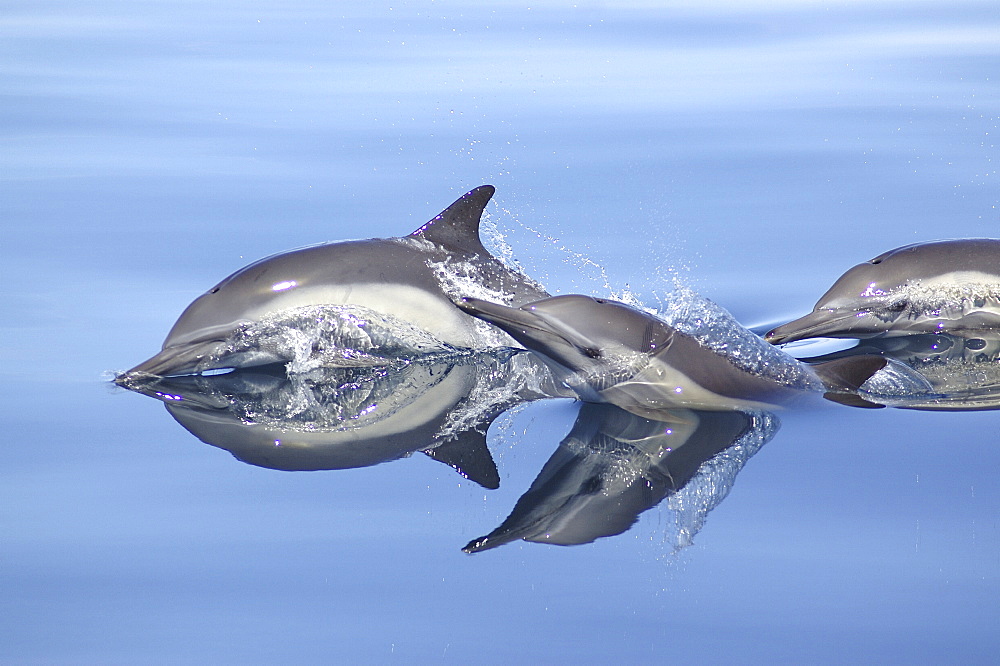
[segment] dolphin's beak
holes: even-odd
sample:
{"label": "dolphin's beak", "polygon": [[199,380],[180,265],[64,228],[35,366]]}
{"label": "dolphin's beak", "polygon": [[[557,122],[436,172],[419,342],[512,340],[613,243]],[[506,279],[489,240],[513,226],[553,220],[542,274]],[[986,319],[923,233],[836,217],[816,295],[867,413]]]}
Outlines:
{"label": "dolphin's beak", "polygon": [[[773,329],[765,334],[765,340],[775,345],[815,337],[854,337],[853,332],[859,328],[859,314],[864,316],[865,312],[823,309],[814,311],[809,314]],[[863,331],[867,331],[867,327],[861,327]]]}
{"label": "dolphin's beak", "polygon": [[516,339],[520,339],[512,332],[517,331],[524,336],[528,330],[538,329],[542,323],[539,317],[533,313],[517,308],[510,307],[475,298],[463,298],[456,301],[456,305],[466,313],[493,324],[512,335]]}
{"label": "dolphin's beak", "polygon": [[540,316],[529,310],[510,307],[475,298],[464,298],[456,302],[457,306],[467,313],[497,326],[529,350],[552,356],[553,347],[574,344],[564,334],[556,329]]}
{"label": "dolphin's beak", "polygon": [[153,378],[172,377],[196,374],[204,369],[198,366],[207,358],[220,352],[224,345],[223,340],[205,340],[167,347],[151,358],[118,376],[114,381],[117,385],[129,388],[136,384]]}
{"label": "dolphin's beak", "polygon": [[522,538],[527,532],[527,530],[515,530],[505,529],[502,526],[488,535],[470,541],[466,546],[461,549],[464,553],[471,554],[495,548]]}
{"label": "dolphin's beak", "polygon": [[561,366],[579,371],[581,358],[596,358],[601,354],[589,342],[571,330],[532,311],[531,304],[518,309],[473,298],[465,298],[455,303],[465,312],[497,326],[526,348]]}

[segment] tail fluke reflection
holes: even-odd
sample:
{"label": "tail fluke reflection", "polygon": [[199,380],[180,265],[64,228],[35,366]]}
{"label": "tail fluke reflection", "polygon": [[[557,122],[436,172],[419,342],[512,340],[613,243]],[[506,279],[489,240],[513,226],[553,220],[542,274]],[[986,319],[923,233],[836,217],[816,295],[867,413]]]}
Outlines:
{"label": "tail fluke reflection", "polygon": [[766,412],[674,410],[657,421],[636,416],[610,404],[584,404],[573,427],[505,521],[494,531],[469,543],[463,550],[471,554],[518,540],[564,545],[584,544],[629,530],[641,514],[671,496],[678,499],[675,509],[679,519],[677,548],[687,545],[701,526],[707,513],[725,497],[742,465],[778,431],[778,419]]}

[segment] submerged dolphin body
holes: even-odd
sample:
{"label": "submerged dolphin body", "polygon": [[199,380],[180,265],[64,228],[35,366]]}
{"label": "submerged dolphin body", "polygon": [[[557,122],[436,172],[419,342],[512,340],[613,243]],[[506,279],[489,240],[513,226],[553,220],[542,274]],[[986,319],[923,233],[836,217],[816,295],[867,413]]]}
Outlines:
{"label": "submerged dolphin body", "polygon": [[[495,189],[486,184],[467,193],[438,215],[406,237],[329,243],[281,253],[255,262],[231,275],[189,305],[168,334],[161,352],[119,377],[119,383],[140,377],[191,374],[209,369],[228,338],[242,327],[278,312],[319,305],[355,306],[402,322],[427,333],[446,345],[470,347],[481,341],[473,319],[455,307],[446,292],[448,278],[460,274],[500,300],[520,304],[548,296],[540,285],[493,257],[482,244],[479,234],[481,216]],[[221,365],[238,366],[289,360],[244,354],[242,359],[231,359]]]}
{"label": "submerged dolphin body", "polygon": [[881,335],[1000,328],[1000,239],[963,239],[919,243],[897,248],[850,269],[821,297],[810,314],[771,330],[765,336],[768,341],[777,344],[815,337],[865,338]]}
{"label": "submerged dolphin body", "polygon": [[888,362],[879,356],[856,357],[810,367],[784,355],[767,355],[776,350],[741,328],[731,330],[730,335],[745,333],[754,354],[760,354],[761,374],[740,366],[735,355],[726,356],[648,313],[619,302],[579,295],[567,295],[548,298],[516,308],[468,298],[458,304],[468,312],[500,327],[521,344],[542,356],[557,377],[586,401],[611,403],[639,416],[656,420],[663,411],[680,407],[710,410],[756,410],[799,400],[810,393],[823,392],[832,400],[858,406],[876,406],[856,397],[857,388]]}

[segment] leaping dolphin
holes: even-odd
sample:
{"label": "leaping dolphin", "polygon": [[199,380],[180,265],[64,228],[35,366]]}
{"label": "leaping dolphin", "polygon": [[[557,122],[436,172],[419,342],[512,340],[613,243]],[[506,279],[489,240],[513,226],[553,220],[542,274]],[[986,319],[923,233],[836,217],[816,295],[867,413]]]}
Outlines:
{"label": "leaping dolphin", "polygon": [[726,356],[654,316],[620,302],[580,295],[555,296],[516,308],[467,297],[457,304],[467,312],[499,326],[522,345],[542,356],[557,377],[586,401],[611,403],[641,417],[657,420],[664,410],[681,407],[710,410],[745,410],[765,409],[802,399],[807,394],[825,391],[828,399],[858,406],[876,406],[856,397],[856,389],[888,362],[879,356],[855,357],[809,367],[784,354],[776,356],[768,352],[778,351],[732,322],[725,335],[736,337],[742,331],[751,342],[741,355],[758,354],[759,373],[739,364],[740,354]]}
{"label": "leaping dolphin", "polygon": [[765,337],[770,343],[779,344],[812,337],[864,338],[885,335],[1000,328],[1000,239],[960,239],[912,244],[891,250],[848,270],[819,300],[810,314],[771,330]]}
{"label": "leaping dolphin", "polygon": [[166,337],[162,351],[118,378],[119,383],[144,376],[176,376],[205,370],[205,360],[218,353],[225,340],[238,329],[277,312],[315,305],[356,306],[403,322],[428,333],[445,344],[470,348],[482,340],[473,319],[455,307],[447,294],[449,278],[463,280],[507,303],[521,304],[548,296],[541,285],[501,262],[487,251],[479,236],[480,217],[496,189],[488,184],[472,190],[406,237],[328,243],[278,254],[258,261],[229,276],[187,307]]}

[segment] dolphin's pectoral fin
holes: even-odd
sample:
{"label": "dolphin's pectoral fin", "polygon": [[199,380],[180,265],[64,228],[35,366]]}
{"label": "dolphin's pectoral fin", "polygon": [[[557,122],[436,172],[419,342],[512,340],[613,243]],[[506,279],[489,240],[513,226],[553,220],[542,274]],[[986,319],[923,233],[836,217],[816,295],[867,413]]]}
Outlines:
{"label": "dolphin's pectoral fin", "polygon": [[490,255],[483,245],[479,235],[480,221],[485,208],[496,189],[490,185],[483,185],[472,190],[464,195],[437,216],[410,234],[411,237],[419,237],[448,248],[455,249],[467,254],[485,256]]}
{"label": "dolphin's pectoral fin", "polygon": [[499,489],[500,480],[497,467],[486,444],[486,434],[477,430],[468,430],[436,447],[425,451],[425,454],[435,460],[446,463],[466,478],[488,489]]}

